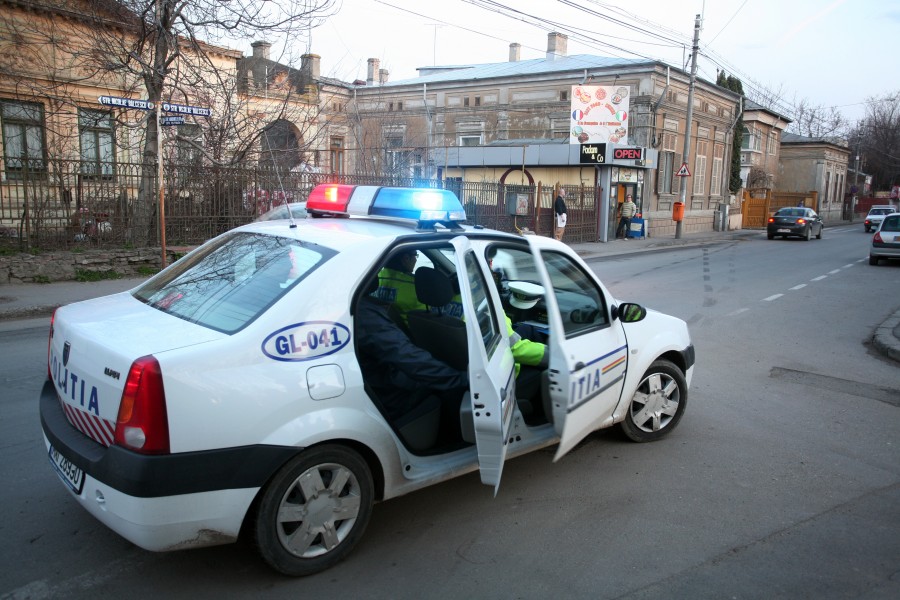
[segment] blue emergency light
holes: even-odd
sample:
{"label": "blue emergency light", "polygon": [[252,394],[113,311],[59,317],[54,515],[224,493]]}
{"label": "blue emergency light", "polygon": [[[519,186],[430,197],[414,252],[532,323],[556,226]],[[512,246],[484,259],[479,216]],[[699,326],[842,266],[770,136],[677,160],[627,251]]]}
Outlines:
{"label": "blue emergency light", "polygon": [[342,185],[338,184],[321,184],[312,190],[306,204],[307,211],[314,215],[355,216],[380,217],[416,221],[422,229],[434,229],[434,224],[439,223],[450,229],[459,229],[458,223],[466,219],[465,211],[457,197],[449,190],[433,188],[410,188]]}

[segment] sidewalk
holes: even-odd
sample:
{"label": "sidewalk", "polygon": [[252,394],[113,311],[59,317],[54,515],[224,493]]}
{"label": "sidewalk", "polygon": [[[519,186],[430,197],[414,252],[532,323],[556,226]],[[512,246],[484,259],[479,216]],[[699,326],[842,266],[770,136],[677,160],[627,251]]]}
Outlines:
{"label": "sidewalk", "polygon": [[[0,286],[0,321],[42,317],[49,317],[55,308],[69,303],[129,290],[141,284],[146,278],[133,278],[92,282],[61,282],[46,284],[13,284]],[[674,247],[688,247],[746,239],[764,239],[765,232],[760,230],[736,230],[721,232],[716,231],[685,234],[677,240],[673,237],[618,240],[602,243],[598,242],[571,244],[572,249],[586,260],[607,256],[613,256],[660,251]],[[900,309],[878,327],[873,336],[873,342],[878,351],[900,363]],[[828,224],[832,227],[847,224],[845,222]]]}

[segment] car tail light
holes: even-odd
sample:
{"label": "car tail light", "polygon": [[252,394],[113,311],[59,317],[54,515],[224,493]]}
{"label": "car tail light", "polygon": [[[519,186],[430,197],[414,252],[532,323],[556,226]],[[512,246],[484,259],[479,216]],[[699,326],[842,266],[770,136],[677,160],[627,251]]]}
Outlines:
{"label": "car tail light", "polygon": [[50,324],[48,338],[47,361],[47,371],[48,379],[53,380],[50,364],[50,356],[53,338],[54,336],[54,325],[55,315],[56,309],[54,309],[50,319]]}
{"label": "car tail light", "polygon": [[873,238],[873,242],[878,243],[883,243],[883,240],[880,234],[880,232],[876,232]]}
{"label": "car tail light", "polygon": [[130,368],[121,399],[115,430],[115,443],[144,454],[165,454],[170,452],[168,421],[163,383],[159,362],[152,356],[144,356],[134,361]]}
{"label": "car tail light", "polygon": [[870,224],[870,220],[868,219],[866,219],[865,222],[866,225],[869,225]]}
{"label": "car tail light", "polygon": [[768,219],[768,223],[774,223],[775,221],[774,217],[769,217]]}
{"label": "car tail light", "polygon": [[796,220],[796,223],[801,225],[806,223],[807,222],[806,219],[800,218]]}

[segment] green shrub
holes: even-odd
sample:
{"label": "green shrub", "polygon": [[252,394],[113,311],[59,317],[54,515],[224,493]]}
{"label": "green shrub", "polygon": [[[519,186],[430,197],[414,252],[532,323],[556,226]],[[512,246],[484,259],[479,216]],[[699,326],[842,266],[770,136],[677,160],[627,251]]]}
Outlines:
{"label": "green shrub", "polygon": [[113,280],[121,278],[121,274],[113,270],[107,271],[92,271],[80,269],[76,269],[75,276],[75,280],[81,282],[91,282],[105,280]]}
{"label": "green shrub", "polygon": [[160,270],[159,268],[143,265],[137,268],[138,274],[145,276],[151,276],[157,274]]}
{"label": "green shrub", "polygon": [[50,278],[44,275],[36,275],[33,279],[34,284],[35,283],[45,284],[51,282]]}

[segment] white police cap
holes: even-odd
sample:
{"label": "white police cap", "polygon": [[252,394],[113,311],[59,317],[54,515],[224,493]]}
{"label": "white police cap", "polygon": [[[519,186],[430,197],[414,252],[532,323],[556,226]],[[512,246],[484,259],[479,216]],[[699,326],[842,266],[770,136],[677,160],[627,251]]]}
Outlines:
{"label": "white police cap", "polygon": [[543,297],[545,289],[541,286],[533,283],[520,281],[514,281],[509,283],[510,295],[510,304],[514,307],[521,309],[529,309],[536,305],[539,299]]}

